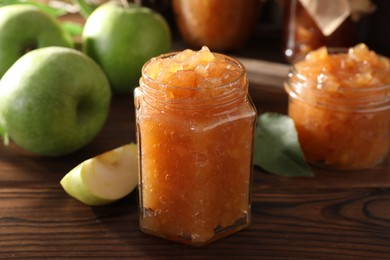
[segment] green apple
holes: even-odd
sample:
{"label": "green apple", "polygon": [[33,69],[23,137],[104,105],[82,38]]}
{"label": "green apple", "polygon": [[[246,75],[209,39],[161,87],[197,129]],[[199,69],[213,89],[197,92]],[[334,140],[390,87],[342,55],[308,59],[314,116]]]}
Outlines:
{"label": "green apple", "polygon": [[100,6],[90,15],[85,24],[82,36],[83,47],[83,51],[91,57],[102,67],[109,79],[112,88],[115,93],[132,93],[134,89],[138,84],[143,64],[148,60],[153,57],[169,51],[171,47],[171,36],[169,26],[163,17],[149,8],[132,5],[126,7],[114,2],[109,2]]}
{"label": "green apple", "polygon": [[29,5],[18,4],[14,5],[9,5],[0,8],[0,79],[11,65],[25,53],[33,49],[51,46],[73,47],[73,43],[71,37],[63,31],[58,21],[54,18],[35,7]]}
{"label": "green apple", "polygon": [[137,144],[131,143],[120,147],[84,161],[78,165],[63,177],[60,184],[69,195],[82,202],[88,205],[95,206],[108,204],[116,201],[126,196],[134,190],[138,183],[138,160]]}
{"label": "green apple", "polygon": [[0,81],[0,128],[19,146],[30,152],[46,156],[58,156],[67,154],[75,151],[89,143],[100,131],[106,120],[110,106],[111,94],[109,83],[103,71],[91,58],[79,51],[64,47],[45,47],[28,52],[13,64]]}

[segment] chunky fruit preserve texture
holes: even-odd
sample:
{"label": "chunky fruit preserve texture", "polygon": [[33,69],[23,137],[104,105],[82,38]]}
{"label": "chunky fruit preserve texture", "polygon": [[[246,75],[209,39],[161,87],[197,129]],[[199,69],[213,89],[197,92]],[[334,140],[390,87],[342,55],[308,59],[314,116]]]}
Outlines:
{"label": "chunky fruit preserve texture", "polygon": [[210,52],[206,47],[197,52],[188,50],[166,58],[157,58],[149,62],[145,68],[140,88],[149,88],[148,94],[157,93],[154,98],[144,95],[138,109],[138,133],[141,146],[141,229],[145,232],[190,244],[202,244],[238,230],[249,224],[250,212],[250,198],[251,164],[253,140],[253,129],[256,112],[247,97],[247,81],[242,67],[230,61],[224,56]]}
{"label": "chunky fruit preserve texture", "polygon": [[[310,162],[323,164],[332,167],[345,170],[352,170],[369,168],[381,162],[388,155],[390,144],[390,115],[389,102],[384,100],[389,100],[390,90],[390,64],[389,59],[378,55],[363,44],[351,48],[346,52],[330,55],[325,47],[312,52],[303,60],[295,65],[295,71],[305,78],[305,82],[299,87],[299,98],[290,99],[289,114],[295,121],[301,145],[306,157]],[[378,102],[382,102],[381,107],[374,105]]]}

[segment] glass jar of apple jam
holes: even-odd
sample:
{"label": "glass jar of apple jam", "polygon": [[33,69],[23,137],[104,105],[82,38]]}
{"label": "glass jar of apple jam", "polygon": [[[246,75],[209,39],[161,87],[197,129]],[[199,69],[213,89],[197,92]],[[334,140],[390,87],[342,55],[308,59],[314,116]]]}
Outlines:
{"label": "glass jar of apple jam", "polygon": [[259,17],[262,5],[262,1],[256,0],[225,0],[222,2],[219,0],[196,1],[178,0],[172,0],[172,7],[176,24],[180,34],[187,44],[197,48],[206,45],[211,49],[223,52],[234,50],[244,47],[252,35],[255,29],[257,21]]}
{"label": "glass jar of apple jam", "polygon": [[194,246],[201,246],[242,229],[250,224],[250,200],[254,131],[256,111],[248,95],[248,82],[245,69],[241,63],[230,57],[211,52],[204,46],[200,51],[187,50],[177,53],[163,55],[152,59],[144,65],[139,87],[134,92],[135,97],[137,132],[139,147],[140,177],[139,181],[140,205],[140,229],[146,233]]}
{"label": "glass jar of apple jam", "polygon": [[390,60],[368,49],[366,45],[360,44],[347,50],[329,51],[324,47],[309,53],[304,60],[295,63],[285,84],[285,88],[289,95],[289,103],[288,112],[295,122],[300,143],[307,160],[311,163],[339,170],[358,170],[370,168],[380,163],[388,156],[390,148]]}
{"label": "glass jar of apple jam", "polygon": [[[301,59],[310,52],[322,46],[333,47],[345,47],[350,46],[355,42],[357,25],[351,15],[347,17],[328,35],[324,35],[324,31],[319,27],[314,18],[315,14],[309,12],[302,4],[300,0],[288,0],[283,2],[284,4],[284,28],[283,26],[284,53],[287,60],[291,63]],[[336,11],[337,9],[338,3],[334,3],[334,8],[327,20],[328,21],[327,26],[330,26],[334,24],[336,19],[340,19]],[[330,5],[327,3],[317,0],[318,10],[325,7],[320,5]],[[338,4],[343,6],[343,2]],[[321,14],[324,16],[330,14]],[[361,10],[363,15],[364,10]]]}

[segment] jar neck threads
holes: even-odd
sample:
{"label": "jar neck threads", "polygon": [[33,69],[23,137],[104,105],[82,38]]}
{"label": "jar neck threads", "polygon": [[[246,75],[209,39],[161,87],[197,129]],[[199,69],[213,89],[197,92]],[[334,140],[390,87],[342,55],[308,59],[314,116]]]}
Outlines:
{"label": "jar neck threads", "polygon": [[334,86],[332,82],[310,80],[298,72],[293,66],[288,75],[288,78],[285,84],[285,89],[291,98],[297,99],[310,104],[316,106],[339,111],[352,112],[358,112],[362,113],[369,112],[376,112],[390,110],[390,84],[386,85],[382,85],[375,87],[352,87]]}
{"label": "jar neck threads", "polygon": [[[224,110],[229,107],[235,108],[237,104],[246,101],[248,93],[248,81],[245,68],[239,61],[224,55],[218,54],[224,58],[234,69],[235,76],[230,81],[219,84],[211,82],[211,83],[206,80],[217,80],[218,78],[212,79],[194,78],[196,81],[195,86],[188,86],[190,87],[172,85],[152,78],[148,75],[146,70],[148,63],[145,64],[142,70],[142,76],[140,80],[140,91],[142,91],[144,101],[155,108],[189,110],[201,110],[210,109],[214,111]],[[170,54],[158,57],[160,59],[168,58],[175,54]]]}

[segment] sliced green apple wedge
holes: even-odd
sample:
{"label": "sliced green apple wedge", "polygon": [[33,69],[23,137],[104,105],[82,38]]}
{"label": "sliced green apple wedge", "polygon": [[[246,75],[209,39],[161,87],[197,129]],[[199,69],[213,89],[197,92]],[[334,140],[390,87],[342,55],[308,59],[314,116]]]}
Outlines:
{"label": "sliced green apple wedge", "polygon": [[63,177],[60,183],[66,192],[71,196],[88,205],[95,206],[108,204],[116,201],[124,197],[134,190],[138,183],[138,178],[137,145],[132,143],[120,147],[84,161],[78,165]]}

